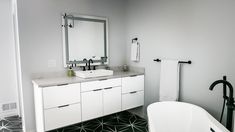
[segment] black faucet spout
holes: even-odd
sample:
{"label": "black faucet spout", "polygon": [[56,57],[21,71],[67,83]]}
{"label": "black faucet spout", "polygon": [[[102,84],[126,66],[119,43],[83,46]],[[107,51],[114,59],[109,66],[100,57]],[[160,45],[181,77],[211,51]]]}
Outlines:
{"label": "black faucet spout", "polygon": [[92,61],[94,60],[90,59],[88,61],[88,70],[91,70],[91,65],[90,64],[94,62]]}
{"label": "black faucet spout", "polygon": [[216,85],[221,83],[227,85],[229,89],[229,98],[233,98],[233,86],[231,85],[232,84],[227,81],[223,80],[218,80],[214,82],[214,84],[213,82],[209,88],[210,90],[214,90],[213,89]]}

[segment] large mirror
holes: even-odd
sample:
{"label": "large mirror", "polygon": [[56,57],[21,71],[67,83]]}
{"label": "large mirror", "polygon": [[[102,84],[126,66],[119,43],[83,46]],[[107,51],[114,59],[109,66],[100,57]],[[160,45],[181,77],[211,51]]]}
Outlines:
{"label": "large mirror", "polygon": [[62,16],[62,23],[64,46],[64,65],[66,66],[69,64],[73,64],[84,65],[86,62],[82,60],[87,59],[87,60],[92,59],[94,63],[95,64],[107,64],[108,62],[108,36],[107,19],[105,18],[89,16],[73,15],[68,15],[66,14]]}

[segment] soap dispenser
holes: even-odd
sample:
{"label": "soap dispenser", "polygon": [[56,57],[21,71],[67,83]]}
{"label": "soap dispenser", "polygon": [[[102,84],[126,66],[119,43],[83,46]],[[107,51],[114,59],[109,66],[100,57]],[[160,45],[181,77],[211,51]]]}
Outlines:
{"label": "soap dispenser", "polygon": [[76,76],[75,75],[75,73],[73,69],[72,70],[72,66],[69,66],[69,68],[67,72],[67,76],[70,77]]}

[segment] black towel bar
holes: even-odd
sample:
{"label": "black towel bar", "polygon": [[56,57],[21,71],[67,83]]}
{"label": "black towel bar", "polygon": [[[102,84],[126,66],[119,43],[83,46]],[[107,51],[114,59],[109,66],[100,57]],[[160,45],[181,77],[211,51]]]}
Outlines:
{"label": "black towel bar", "polygon": [[[189,60],[190,61],[179,61],[179,63],[184,63],[189,64],[193,63]],[[154,61],[158,62],[162,62],[161,61],[160,59],[154,59]]]}

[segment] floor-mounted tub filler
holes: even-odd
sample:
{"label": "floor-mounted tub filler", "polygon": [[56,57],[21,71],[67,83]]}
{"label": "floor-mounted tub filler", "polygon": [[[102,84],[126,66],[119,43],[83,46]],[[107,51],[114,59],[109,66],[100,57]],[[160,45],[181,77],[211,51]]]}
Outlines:
{"label": "floor-mounted tub filler", "polygon": [[221,124],[204,109],[198,106],[191,104],[187,103],[170,101],[165,101],[167,102],[160,102],[154,103],[148,106],[147,110],[149,126],[149,132],[230,132]]}

